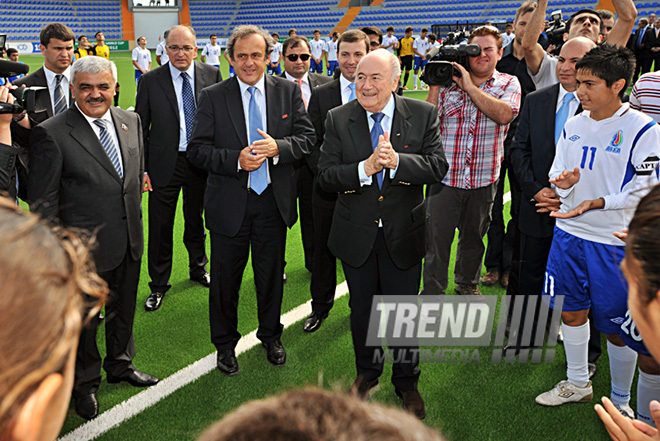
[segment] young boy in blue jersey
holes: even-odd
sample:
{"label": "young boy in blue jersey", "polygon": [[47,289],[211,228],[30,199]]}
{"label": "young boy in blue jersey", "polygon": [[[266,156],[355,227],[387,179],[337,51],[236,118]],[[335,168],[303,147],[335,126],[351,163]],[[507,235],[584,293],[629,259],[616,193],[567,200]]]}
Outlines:
{"label": "young boy in blue jersey", "polygon": [[589,334],[588,311],[592,309],[596,328],[606,335],[611,377],[611,399],[620,412],[635,417],[629,405],[631,385],[638,355],[624,343],[619,334],[627,309],[627,286],[618,266],[624,255],[624,245],[611,233],[627,227],[638,201],[658,182],[658,159],[660,147],[660,127],[649,117],[622,103],[622,97],[630,82],[634,68],[634,55],[626,49],[605,44],[593,49],[577,62],[577,94],[584,111],[567,122],[557,144],[555,159],[548,175],[560,198],[561,208],[551,214],[557,221],[546,272],[544,294],[549,296],[550,305],[554,307],[554,296],[563,295],[562,327],[567,364],[567,379],[558,383],[553,389],[536,397],[536,403],[547,406],[557,406],[565,403],[590,401],[594,393],[589,379],[587,361]]}

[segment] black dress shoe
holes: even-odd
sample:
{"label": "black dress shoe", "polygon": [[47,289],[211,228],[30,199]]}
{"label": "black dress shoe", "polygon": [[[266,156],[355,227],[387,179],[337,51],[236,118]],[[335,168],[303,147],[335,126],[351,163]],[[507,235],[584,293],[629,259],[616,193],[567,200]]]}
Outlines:
{"label": "black dress shoe", "polygon": [[90,420],[98,416],[99,410],[99,404],[96,395],[93,393],[81,396],[74,398],[75,412],[81,417],[87,420]]}
{"label": "black dress shoe", "polygon": [[395,392],[403,401],[402,405],[403,409],[412,413],[421,420],[424,420],[426,415],[426,410],[424,401],[419,392],[417,388],[411,391],[402,391],[396,388],[395,387]]}
{"label": "black dress shoe", "polygon": [[304,332],[308,332],[309,333],[314,332],[320,328],[322,323],[325,318],[327,318],[328,314],[322,314],[317,312],[313,312],[305,321],[303,327]]}
{"label": "black dress shoe", "polygon": [[199,284],[207,288],[210,288],[210,275],[206,272],[203,273],[193,277],[191,275],[190,280]]}
{"label": "black dress shoe", "polygon": [[116,377],[110,374],[107,375],[107,383],[118,383],[124,381],[135,387],[145,387],[154,385],[158,383],[159,379],[155,377],[134,368],[128,373],[120,377]]}
{"label": "black dress shoe", "polygon": [[351,386],[348,393],[366,401],[369,396],[369,391],[378,384],[378,379],[372,380],[370,381],[366,380],[362,377],[358,377],[355,381]]}
{"label": "black dress shoe", "polygon": [[235,354],[233,350],[218,350],[217,357],[217,368],[223,373],[228,376],[233,376],[237,374],[239,370],[239,368]]}
{"label": "black dress shoe", "polygon": [[146,311],[156,311],[161,307],[163,298],[165,294],[160,292],[152,292],[148,297],[144,305]]}
{"label": "black dress shoe", "polygon": [[284,347],[279,339],[269,342],[262,342],[262,345],[266,348],[267,354],[267,358],[270,363],[276,366],[283,366],[286,361],[286,352]]}

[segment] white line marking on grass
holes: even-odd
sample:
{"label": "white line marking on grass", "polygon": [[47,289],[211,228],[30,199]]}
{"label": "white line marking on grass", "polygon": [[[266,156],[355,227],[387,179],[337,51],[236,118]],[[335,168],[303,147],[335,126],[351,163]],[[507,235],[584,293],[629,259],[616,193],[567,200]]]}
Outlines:
{"label": "white line marking on grass", "polygon": [[[93,420],[87,422],[59,439],[61,441],[86,441],[94,439],[143,411],[179,389],[196,380],[202,376],[216,369],[216,363],[217,351],[189,365],[161,381],[156,385],[148,388],[101,414]],[[282,322],[285,329],[306,317],[310,312],[311,300],[282,315]],[[256,336],[256,329],[241,338],[236,348],[236,356],[240,355],[260,343]],[[339,299],[349,292],[345,281],[336,286],[335,299]]]}
{"label": "white line marking on grass", "polygon": [[507,192],[507,193],[503,195],[503,204],[505,204],[511,201],[511,192]]}

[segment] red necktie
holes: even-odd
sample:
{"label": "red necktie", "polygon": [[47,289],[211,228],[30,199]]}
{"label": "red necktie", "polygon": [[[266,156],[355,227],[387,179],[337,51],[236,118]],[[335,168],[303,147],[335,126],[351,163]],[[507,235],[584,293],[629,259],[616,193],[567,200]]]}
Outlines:
{"label": "red necktie", "polygon": [[308,106],[307,100],[306,100],[303,87],[303,80],[301,79],[296,79],[295,81],[299,84],[301,92],[303,102],[304,102],[305,109],[307,110]]}

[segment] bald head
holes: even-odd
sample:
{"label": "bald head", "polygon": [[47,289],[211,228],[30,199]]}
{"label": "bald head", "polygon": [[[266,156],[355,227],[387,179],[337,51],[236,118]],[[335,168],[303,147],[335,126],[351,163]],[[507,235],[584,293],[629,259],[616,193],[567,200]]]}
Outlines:
{"label": "bald head", "polygon": [[387,104],[393,92],[397,90],[398,86],[398,82],[401,72],[397,57],[385,49],[378,49],[367,54],[359,63],[357,67],[356,82],[356,98],[365,110],[375,113],[381,112]]}
{"label": "bald head", "polygon": [[579,36],[567,41],[562,47],[558,58],[557,69],[557,76],[561,85],[569,92],[575,91],[577,87],[576,78],[576,62],[580,59],[593,48],[596,47],[596,43],[590,39],[585,37]]}

